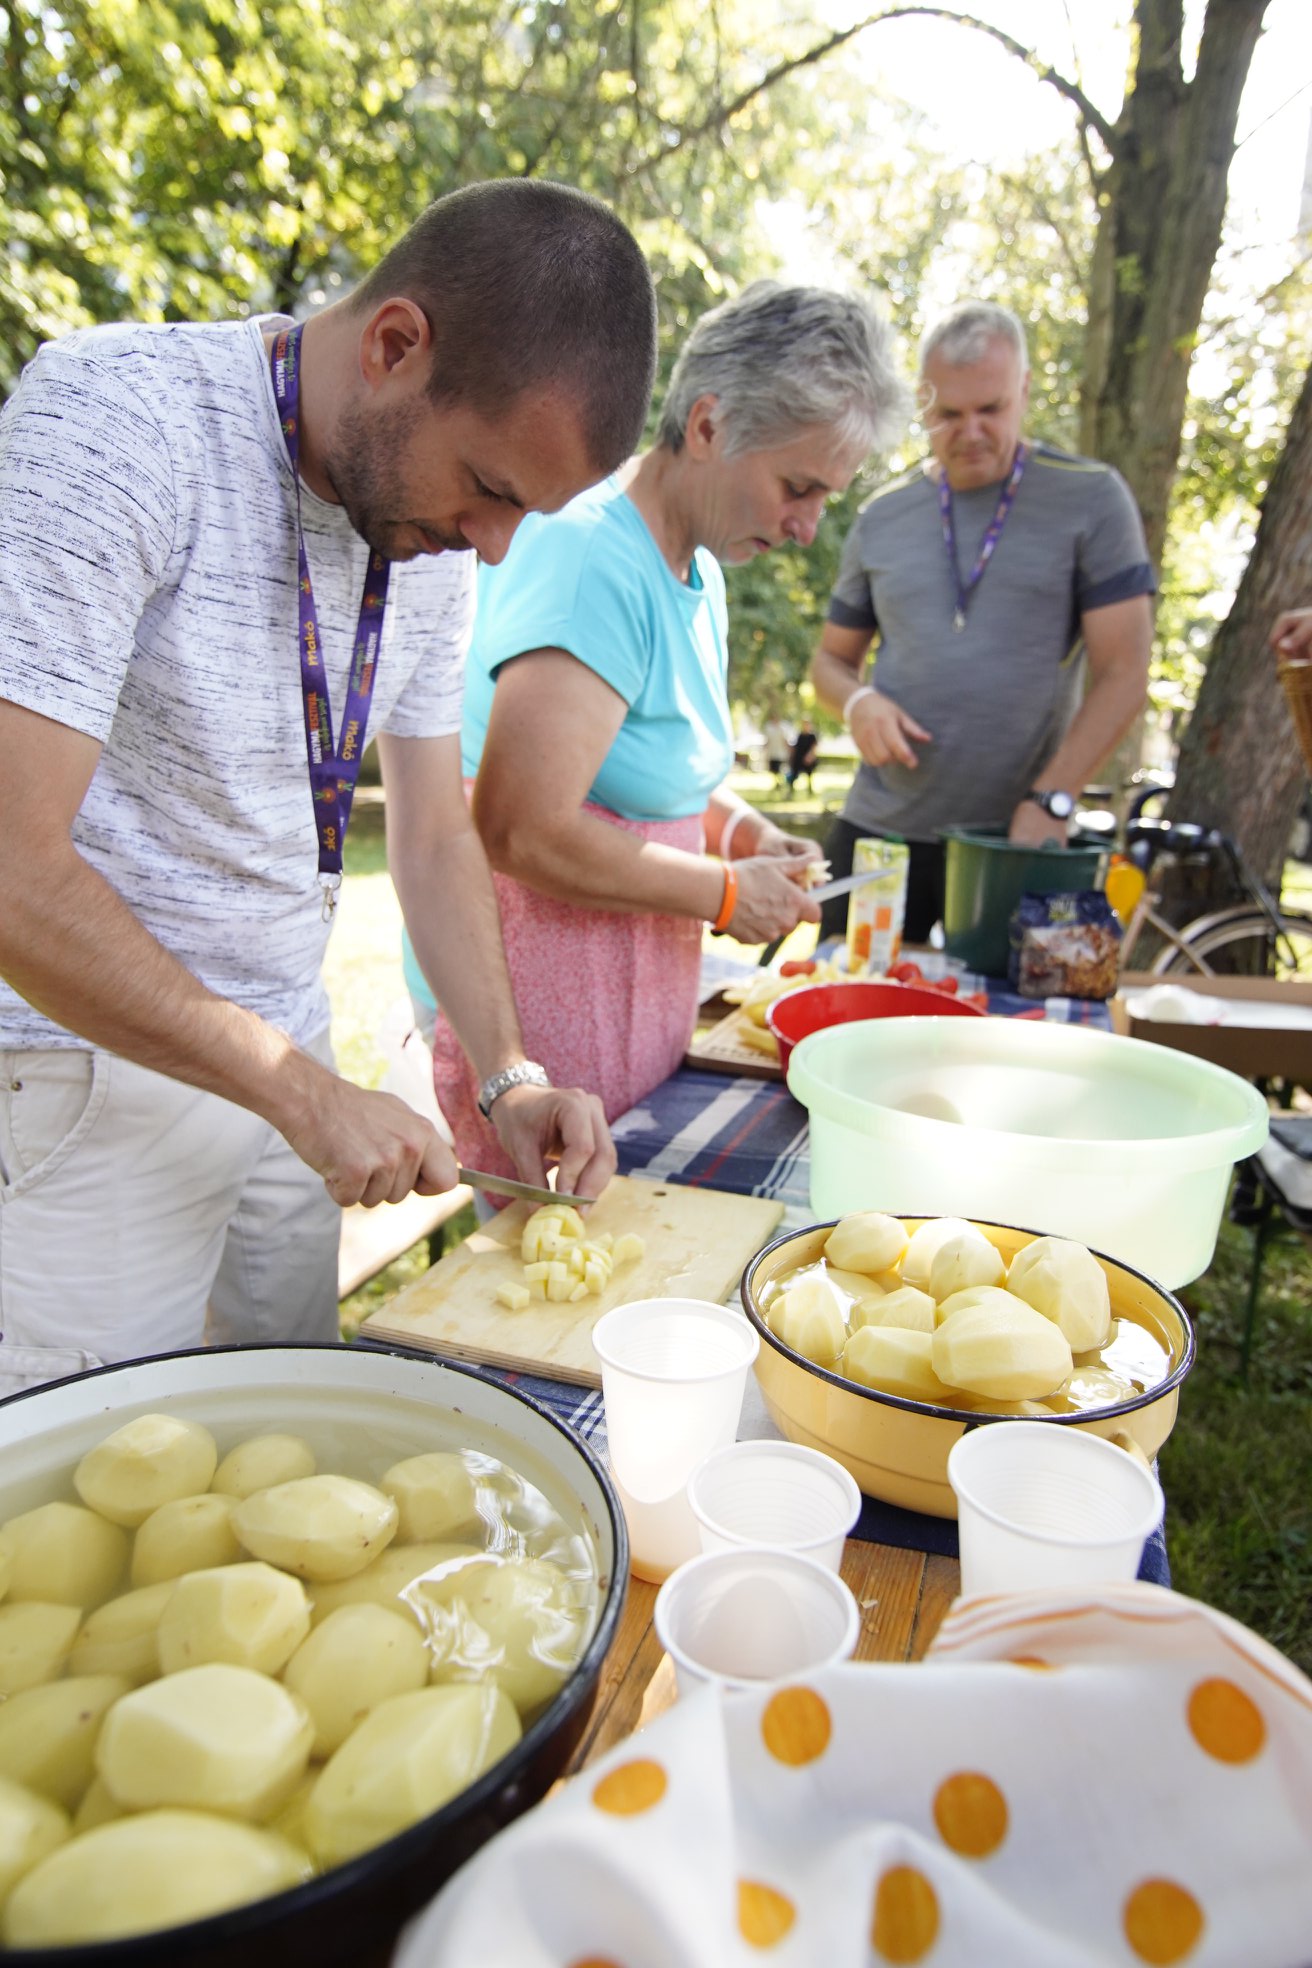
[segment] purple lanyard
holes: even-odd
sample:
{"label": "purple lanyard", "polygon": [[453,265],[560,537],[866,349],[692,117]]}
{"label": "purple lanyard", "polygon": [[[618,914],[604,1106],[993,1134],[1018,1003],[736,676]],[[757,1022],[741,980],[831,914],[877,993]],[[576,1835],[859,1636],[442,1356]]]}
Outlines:
{"label": "purple lanyard", "polygon": [[298,555],[299,651],[309,774],[319,852],[318,869],[323,896],[322,919],[331,922],[342,880],[342,855],[360,763],[375,678],[390,574],[390,561],[370,550],[349,676],[340,751],[335,746],[321,638],[303,532],[299,467],[299,361],[302,326],[278,332],[271,357],[273,387],[295,488]]}
{"label": "purple lanyard", "polygon": [[957,599],[953,619],[954,631],[965,630],[968,602],[998,544],[1022,478],[1029,453],[1027,445],[1022,441],[1017,447],[1011,472],[1000,496],[996,510],[985,532],[974,566],[963,585],[959,571],[953,515],[952,492],[945,471],[938,480],[938,494],[943,536],[951,577],[956,589]]}

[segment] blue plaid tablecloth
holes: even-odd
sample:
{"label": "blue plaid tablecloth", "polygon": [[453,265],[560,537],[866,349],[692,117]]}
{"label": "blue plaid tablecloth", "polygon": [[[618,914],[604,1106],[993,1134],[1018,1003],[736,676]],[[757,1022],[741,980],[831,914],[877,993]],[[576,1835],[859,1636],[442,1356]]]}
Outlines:
{"label": "blue plaid tablecloth", "polygon": [[[682,1068],[613,1125],[621,1174],[657,1181],[670,1181],[777,1199],[785,1203],[784,1228],[800,1228],[810,1221],[807,1116],[782,1083]],[[854,1536],[907,1549],[956,1557],[957,1524],[865,1497]],[[530,1395],[604,1454],[605,1419],[601,1393],[528,1375],[486,1369],[489,1375]],[[1146,1544],[1140,1578],[1169,1586],[1170,1572],[1162,1530]],[[750,1385],[742,1434],[777,1433]],[[1105,1006],[1085,1006],[1105,1014]]]}

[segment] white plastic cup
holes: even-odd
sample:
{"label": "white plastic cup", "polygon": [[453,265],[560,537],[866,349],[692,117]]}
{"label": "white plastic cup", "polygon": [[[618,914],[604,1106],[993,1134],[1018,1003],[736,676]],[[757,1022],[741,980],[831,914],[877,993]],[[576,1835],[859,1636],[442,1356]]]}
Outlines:
{"label": "white plastic cup", "polygon": [[611,1468],[629,1528],[632,1572],[657,1583],[700,1550],[699,1531],[685,1492],[690,1474],[711,1451],[733,1442],[740,1418],[747,1374],[760,1346],[757,1334],[742,1313],[703,1300],[671,1298],[635,1301],[606,1313],[593,1328],[592,1340],[601,1365]]}
{"label": "white plastic cup", "polygon": [[743,1547],[735,1550],[705,1553],[680,1566],[666,1581],[655,1599],[654,1620],[658,1638],[674,1665],[680,1695],[711,1682],[730,1690],[754,1688],[811,1674],[853,1655],[861,1620],[853,1594],[839,1576],[816,1560],[797,1553],[758,1547]]}
{"label": "white plastic cup", "polygon": [[798,1444],[772,1440],[748,1440],[717,1450],[696,1469],[688,1483],[688,1498],[699,1527],[701,1548],[706,1552],[756,1545],[799,1552],[837,1572],[841,1564],[845,1540],[860,1515],[861,1495],[855,1480],[841,1464],[819,1451]]}
{"label": "white plastic cup", "polygon": [[1134,1580],[1146,1539],[1162,1521],[1165,1501],[1159,1483],[1146,1467],[1128,1453],[1093,1434],[1033,1421],[986,1423],[963,1434],[949,1453],[946,1470],[957,1499],[963,1595],[1000,1593]]}

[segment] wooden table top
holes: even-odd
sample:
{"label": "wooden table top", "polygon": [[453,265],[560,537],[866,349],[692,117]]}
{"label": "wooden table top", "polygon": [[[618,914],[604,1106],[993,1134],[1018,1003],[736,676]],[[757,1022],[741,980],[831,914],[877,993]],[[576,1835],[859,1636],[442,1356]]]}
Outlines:
{"label": "wooden table top", "polygon": [[[864,1541],[847,1540],[841,1572],[861,1608],[861,1627],[854,1658],[863,1661],[903,1661],[921,1659],[959,1588],[959,1566],[956,1560]],[[623,1618],[603,1670],[590,1722],[565,1773],[574,1774],[672,1705],[676,1695],[673,1667],[657,1639],[652,1619],[657,1587],[631,1577]]]}

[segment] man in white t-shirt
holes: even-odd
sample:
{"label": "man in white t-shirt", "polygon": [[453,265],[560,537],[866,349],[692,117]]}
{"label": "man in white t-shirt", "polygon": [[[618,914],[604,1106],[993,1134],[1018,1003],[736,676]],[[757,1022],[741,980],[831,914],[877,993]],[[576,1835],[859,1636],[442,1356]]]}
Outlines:
{"label": "man in white t-shirt", "polygon": [[460,787],[459,728],[475,556],[499,562],[525,510],[554,511],[629,455],[641,434],[655,361],[650,275],[631,236],[601,204],[565,187],[519,181],[471,187],[434,204],[353,294],[310,320],[111,327],[71,335],[39,352],[0,419],[0,1329],[0,1394],[91,1364],[201,1343],[234,1340],[334,1339],[339,1207],[448,1189],[457,1179],[450,1149],[410,1107],[335,1076],[320,972],[364,722],[378,739],[387,796],[389,862],[420,963],[476,1066],[493,1120],[522,1176],[538,1183],[551,1156],[563,1188],[595,1195],[615,1166],[600,1104],[580,1090],[555,1090],[523,1053],[486,861]]}

